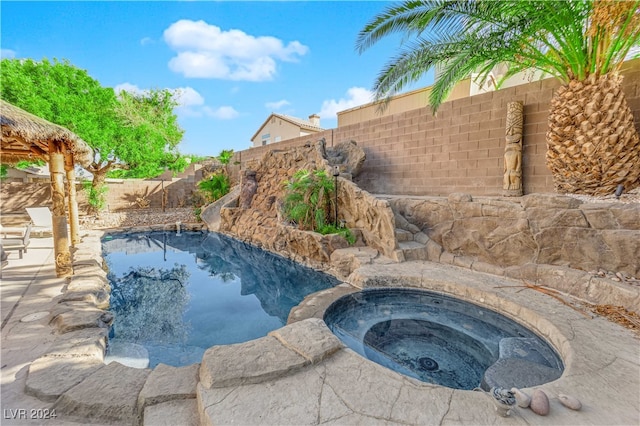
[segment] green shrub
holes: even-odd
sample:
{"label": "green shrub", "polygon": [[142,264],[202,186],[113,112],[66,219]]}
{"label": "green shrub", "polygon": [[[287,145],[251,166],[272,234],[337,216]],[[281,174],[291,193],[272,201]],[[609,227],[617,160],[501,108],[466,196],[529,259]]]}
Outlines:
{"label": "green shrub", "polygon": [[92,207],[91,211],[98,213],[104,209],[106,205],[106,194],[108,190],[107,185],[103,185],[98,188],[93,188],[91,181],[83,181],[83,189],[87,192],[88,196],[88,204]]}
{"label": "green shrub", "polygon": [[212,175],[209,179],[201,181],[198,184],[199,189],[204,192],[209,202],[215,201],[222,197],[228,193],[230,189],[230,182],[229,177],[225,174],[216,173]]}
{"label": "green shrub", "polygon": [[339,228],[332,224],[327,224],[322,227],[316,230],[321,234],[325,235],[330,234],[338,234],[343,236],[347,241],[351,245],[355,243],[356,239],[354,235],[349,228]]}
{"label": "green shrub", "polygon": [[348,228],[340,228],[331,223],[334,205],[335,188],[333,179],[328,176],[325,170],[319,170],[311,171],[303,169],[295,173],[291,180],[285,182],[286,188],[282,209],[284,217],[291,222],[297,225],[299,229],[316,231],[324,235],[336,233],[342,235],[352,245],[355,241],[355,237]]}
{"label": "green shrub", "polygon": [[334,189],[334,183],[327,175],[325,170],[320,170],[310,171],[303,169],[296,172],[290,181],[285,183],[286,187],[286,191],[283,202],[283,212],[285,217],[297,225],[300,229],[307,230],[317,230],[329,222],[330,213],[330,209],[333,203],[332,196]]}

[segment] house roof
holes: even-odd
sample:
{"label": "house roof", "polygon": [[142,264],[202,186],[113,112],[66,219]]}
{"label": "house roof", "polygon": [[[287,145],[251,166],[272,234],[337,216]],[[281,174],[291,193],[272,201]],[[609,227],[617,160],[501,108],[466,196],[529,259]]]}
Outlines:
{"label": "house roof", "polygon": [[73,152],[75,162],[87,167],[92,162],[93,152],[86,142],[69,130],[25,111],[5,101],[0,100],[0,123],[2,134],[2,139],[0,145],[0,153],[2,157],[2,163],[13,164],[23,160],[28,160],[42,159],[49,160],[49,141],[61,141],[69,151]]}
{"label": "house roof", "polygon": [[283,114],[271,113],[251,138],[252,141],[268,123],[272,117],[275,117],[284,120],[301,128],[301,129],[308,130],[312,132],[317,132],[324,131],[325,129],[314,125],[308,120],[298,118]]}

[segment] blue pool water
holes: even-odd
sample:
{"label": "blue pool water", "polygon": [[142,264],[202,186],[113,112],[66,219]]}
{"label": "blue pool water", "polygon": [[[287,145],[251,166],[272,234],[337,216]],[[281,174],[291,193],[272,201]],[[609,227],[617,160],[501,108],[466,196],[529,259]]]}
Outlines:
{"label": "blue pool water", "polygon": [[110,346],[115,347],[132,343],[144,346],[149,352],[150,368],[160,363],[176,366],[188,365],[200,361],[205,350],[214,345],[243,342],[264,336],[269,332],[285,325],[290,309],[299,304],[306,295],[334,286],[339,282],[335,278],[302,266],[286,259],[216,233],[187,232],[177,236],[175,232],[155,232],[117,235],[103,238],[102,245],[103,255],[108,265],[111,285],[111,310],[116,317],[110,335]]}
{"label": "blue pool water", "polygon": [[337,300],[325,311],[324,320],[332,331],[349,347],[368,359],[393,370],[423,381],[458,389],[490,388],[494,386],[507,388],[536,386],[559,378],[563,370],[563,362],[547,342],[522,325],[494,311],[451,297],[423,290],[406,288],[380,288],[364,290],[344,296]]}

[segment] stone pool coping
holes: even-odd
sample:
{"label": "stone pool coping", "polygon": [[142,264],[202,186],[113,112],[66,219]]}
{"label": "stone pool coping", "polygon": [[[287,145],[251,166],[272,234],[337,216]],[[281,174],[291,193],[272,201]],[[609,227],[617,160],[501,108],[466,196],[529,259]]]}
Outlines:
{"label": "stone pool coping", "polygon": [[[179,424],[224,424],[379,423],[439,424],[448,423],[569,424],[640,424],[640,344],[631,332],[602,318],[586,316],[548,296],[523,287],[519,281],[428,262],[407,262],[400,264],[371,264],[357,269],[348,281],[355,287],[404,286],[423,288],[451,295],[499,310],[531,327],[553,344],[565,360],[565,372],[559,380],[537,387],[546,391],[551,400],[551,413],[546,417],[538,417],[529,410],[516,409],[509,418],[497,417],[492,403],[483,393],[457,390],[426,384],[395,373],[365,359],[344,347],[318,318],[331,301],[343,294],[358,290],[346,284],[310,296],[289,316],[293,323],[271,333],[266,337],[241,344],[213,347],[206,351],[201,365],[177,368],[164,366],[152,370],[138,370],[115,363],[104,366],[104,330],[110,319],[98,306],[103,300],[94,293],[107,290],[106,275],[101,269],[100,232],[88,232],[83,238],[74,257],[75,274],[52,315],[51,324],[58,331],[71,331],[57,335],[48,353],[31,364],[27,378],[26,393],[53,402],[59,420],[124,424],[153,424],[154,420],[175,421]],[[579,397],[583,404],[582,411],[574,412],[561,406],[555,397],[559,392]]]}

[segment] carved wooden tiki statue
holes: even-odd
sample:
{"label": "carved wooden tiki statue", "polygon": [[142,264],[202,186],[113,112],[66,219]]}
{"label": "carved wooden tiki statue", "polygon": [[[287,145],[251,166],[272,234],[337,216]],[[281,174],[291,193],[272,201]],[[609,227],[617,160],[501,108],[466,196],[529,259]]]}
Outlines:
{"label": "carved wooden tiki statue", "polygon": [[522,102],[510,102],[507,106],[506,131],[506,143],[504,157],[504,168],[503,191],[503,196],[519,196],[523,195],[522,182],[522,166],[523,106]]}

